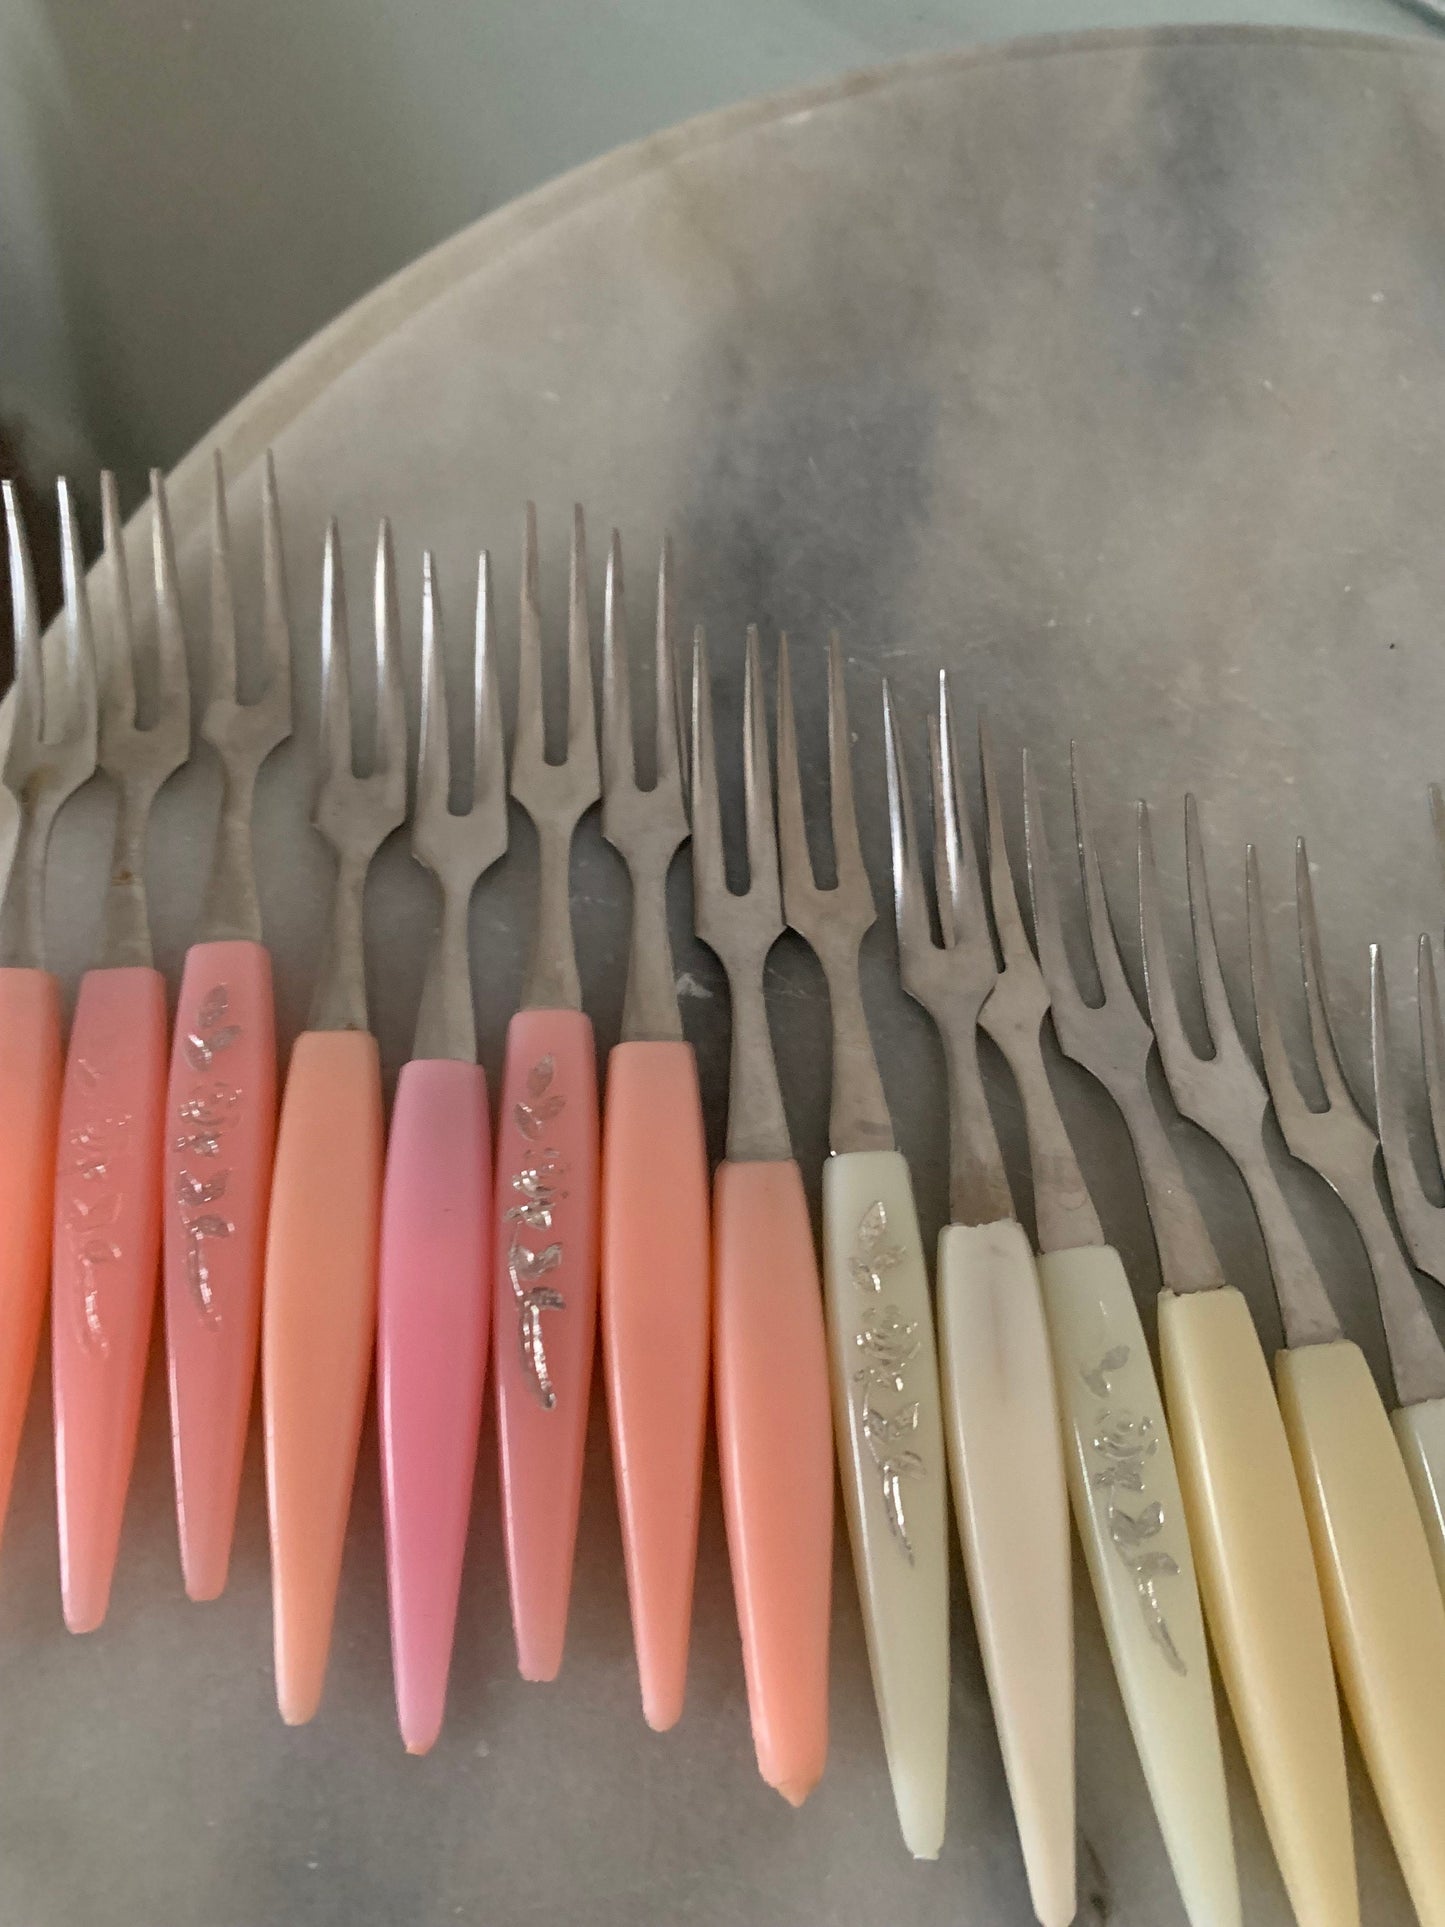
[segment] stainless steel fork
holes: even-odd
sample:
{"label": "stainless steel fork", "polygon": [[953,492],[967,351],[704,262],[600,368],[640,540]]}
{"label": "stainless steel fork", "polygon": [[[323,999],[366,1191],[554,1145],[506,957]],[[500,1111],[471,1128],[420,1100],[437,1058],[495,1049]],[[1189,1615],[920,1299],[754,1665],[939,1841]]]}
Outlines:
{"label": "stainless steel fork", "polygon": [[411,1057],[398,1078],[387,1148],[380,1237],[377,1379],[393,1671],[400,1731],[409,1753],[428,1752],[442,1727],[472,1493],[491,1320],[493,1246],[490,1117],[486,1075],[478,1064],[469,956],[469,908],[478,879],[503,856],[507,844],[506,763],[496,672],[490,557],[483,551],[478,570],[472,686],[471,753],[464,807],[453,809],[441,610],[435,563],[429,551],[422,559],[421,716],[411,848],[441,887],[441,915],[428,962]]}
{"label": "stainless steel fork", "polygon": [[836,635],[827,655],[828,762],[835,883],[820,888],[813,871],[805,824],[787,639],[779,642],[777,693],[778,834],[784,907],[789,924],[813,947],[827,978],[834,1030],[830,1146],[822,1177],[824,1287],[832,1370],[834,1417],[851,1545],[893,1794],[905,1843],[916,1858],[935,1859],[943,1847],[946,1807],[949,1663],[946,1486],[938,1372],[929,1286],[909,1169],[897,1150],[863,1004],[859,972],[861,941],[877,917],[859,842],[842,657]]}
{"label": "stainless steel fork", "polygon": [[754,628],[747,637],[743,692],[743,782],[749,887],[738,894],[726,882],[707,654],[701,630],[695,638],[692,713],[693,863],[697,934],[722,961],[729,980],[732,1029],[726,1158],[716,1172],[713,1199],[716,1421],[727,1533],[757,1761],[762,1778],[796,1807],[823,1775],[828,1743],[828,1660],[832,1557],[833,1467],[826,1340],[816,1253],[802,1177],[792,1154],[768,1025],[763,976],[768,953],[784,930],[758,637]]}
{"label": "stainless steel fork", "polygon": [[670,615],[670,552],[664,543],[658,573],[655,636],[655,781],[647,790],[637,784],[620,543],[614,532],[608,562],[603,641],[603,833],[626,858],[632,884],[632,934],[621,1040],[608,1056],[603,1128],[600,1297],[604,1363],[633,1630],[645,1718],[659,1732],[675,1724],[684,1706],[708,1391],[710,1301],[709,1172],[695,1055],[683,1035],[667,923],[666,881],[673,858],[688,834]]}
{"label": "stainless steel fork", "polygon": [[99,766],[118,788],[118,805],[110,882],[105,896],[100,960],[81,980],[67,1056],[58,1127],[52,1291],[52,1353],[62,1596],[66,1623],[76,1633],[95,1629],[105,1616],[134,1456],[160,1258],[164,1106],[168,1051],[166,986],[152,959],[144,877],[146,830],[154,797],[189,754],[190,716],[185,643],[163,486],[157,473],[150,480],[155,623],[146,640],[154,671],[153,720],[142,721],[137,702],[138,651],[115,482],[102,476],[105,546],[96,629],[99,693]]}
{"label": "stainless steel fork", "polygon": [[312,822],[337,853],[337,875],[323,957],[307,1029],[293,1045],[278,1125],[266,1253],[262,1325],[263,1400],[271,1535],[275,1660],[278,1703],[288,1725],[313,1717],[324,1685],[342,1554],[375,1337],[383,1129],[379,1048],[368,1028],[363,932],[363,892],[372,857],[406,814],[406,742],[393,551],[389,526],[381,523],[374,572],[376,731],[370,773],[355,773],[349,644],[338,530],[329,526],[323,559],[320,777]]}
{"label": "stainless steel fork", "polygon": [[581,509],[574,510],[569,577],[566,755],[555,763],[546,755],[536,517],[530,504],[526,513],[521,592],[517,722],[512,767],[512,794],[532,819],[538,838],[537,927],[522,1007],[509,1024],[497,1133],[495,1339],[504,1536],[519,1669],[527,1680],[551,1681],[561,1667],[571,1588],[596,1324],[599,1133],[594,1030],[583,1010],[572,932],[569,889],[570,848],[577,823],[599,798],[600,781],[588,620],[585,534]]}
{"label": "stainless steel fork", "polygon": [[52,825],[62,804],[94,772],[97,738],[95,668],[84,570],[68,486],[60,483],[59,498],[65,609],[63,674],[46,687],[32,561],[16,495],[8,479],[3,489],[14,627],[14,710],[12,732],[0,777],[11,804],[11,835],[0,863],[0,1525],[5,1517],[50,1281],[53,1203],[62,1065],[60,983],[45,967],[44,932],[46,861]]}

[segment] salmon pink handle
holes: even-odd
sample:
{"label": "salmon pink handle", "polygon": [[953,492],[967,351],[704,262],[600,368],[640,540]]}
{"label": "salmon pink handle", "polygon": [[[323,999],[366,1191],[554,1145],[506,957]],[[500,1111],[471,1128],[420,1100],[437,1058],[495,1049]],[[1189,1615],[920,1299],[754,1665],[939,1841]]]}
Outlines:
{"label": "salmon pink handle", "polygon": [[519,1670],[528,1680],[551,1681],[561,1666],[572,1573],[596,1322],[599,1125],[592,1023],[577,1010],[522,1010],[509,1026],[497,1135],[495,1350],[504,1533]]}
{"label": "salmon pink handle", "polygon": [[91,970],[81,982],[65,1069],[58,1130],[54,1208],[52,1351],[61,1584],[65,1621],[74,1633],[96,1629],[106,1613],[135,1450],[160,1257],[162,1148],[168,1039],[165,982],[154,968],[123,967]]}
{"label": "salmon pink handle", "polygon": [[375,1335],[378,1237],[383,1160],[382,1099],[377,1041],[367,1032],[312,1031],[298,1037],[288,1070],[278,1128],[266,1251],[262,1322],[263,1405],[272,1559],[275,1664],[279,1708],[288,1725],[304,1723],[317,1711],[323,1686]]}
{"label": "salmon pink handle", "polygon": [[61,1022],[58,981],[47,971],[7,967],[0,970],[0,1527],[7,1510],[16,1457],[29,1397],[49,1281],[56,1139],[62,1072]]}
{"label": "salmon pink handle", "polygon": [[398,1081],[388,1144],[381,1225],[378,1321],[378,1400],[393,1665],[399,1725],[408,1752],[425,1753],[437,1739],[443,1716],[472,1493],[489,1336],[492,1235],[491,1136],[485,1075],[477,1065],[448,1059],[408,1062]]}
{"label": "salmon pink handle", "polygon": [[646,1722],[658,1732],[672,1727],[682,1712],[689,1645],[708,1388],[710,1314],[709,1176],[696,1063],[691,1045],[672,1041],[628,1041],[615,1046],[608,1059],[603,1135],[600,1294],[604,1365],[633,1630]]}
{"label": "salmon pink handle", "polygon": [[226,1583],[253,1388],[259,1332],[266,1223],[276,1125],[276,1053],[271,961],[266,948],[253,941],[196,944],[188,953],[179,993],[166,1104],[163,1257],[170,1405],[181,1561],[187,1594],[193,1600],[214,1600]]}
{"label": "salmon pink handle", "polygon": [[817,1255],[801,1175],[793,1161],[723,1163],[717,1171],[714,1194],[714,1333],[718,1444],[726,1526],[755,1748],[761,1776],[793,1805],[800,1805],[823,1774],[828,1740],[828,1670],[833,1534],[833,1451],[826,1341]]}

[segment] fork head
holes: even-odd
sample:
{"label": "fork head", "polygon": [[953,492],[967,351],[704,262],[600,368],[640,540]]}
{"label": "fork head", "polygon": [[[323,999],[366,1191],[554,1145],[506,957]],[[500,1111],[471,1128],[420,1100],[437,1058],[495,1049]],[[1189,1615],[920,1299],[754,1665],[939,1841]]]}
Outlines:
{"label": "fork head", "polygon": [[104,596],[95,626],[99,699],[99,768],[147,802],[187,758],[191,741],[188,669],[174,552],[162,477],[157,469],[150,476],[152,515],[152,562],[155,610],[156,716],[145,726],[138,721],[135,675],[137,644],[115,476],[107,470],[101,476],[104,556],[99,578]]}
{"label": "fork head", "polygon": [[[1445,1285],[1445,1205],[1437,1204],[1423,1187],[1410,1136],[1403,1098],[1393,1067],[1393,1039],[1383,960],[1379,946],[1371,944],[1371,1043],[1378,1128],[1391,1195],[1405,1242],[1417,1267]],[[1417,1003],[1423,1073],[1437,1172],[1445,1169],[1445,1018],[1442,1014],[1432,938],[1421,935],[1417,955]]]}
{"label": "fork head", "polygon": [[375,731],[370,773],[357,775],[354,761],[349,629],[337,524],[328,525],[324,551],[321,622],[322,685],[321,689],[320,776],[313,812],[314,827],[329,841],[343,863],[365,866],[388,835],[403,822],[406,811],[406,737],[393,546],[389,522],[382,520],[378,534],[373,582],[376,683]]}
{"label": "fork head", "polygon": [[200,731],[225,762],[253,771],[292,733],[291,645],[275,474],[271,451],[265,451],[262,485],[262,617],[260,655],[261,691],[254,701],[240,702],[237,687],[237,643],[231,549],[224,473],[219,450],[214,455],[208,700]]}

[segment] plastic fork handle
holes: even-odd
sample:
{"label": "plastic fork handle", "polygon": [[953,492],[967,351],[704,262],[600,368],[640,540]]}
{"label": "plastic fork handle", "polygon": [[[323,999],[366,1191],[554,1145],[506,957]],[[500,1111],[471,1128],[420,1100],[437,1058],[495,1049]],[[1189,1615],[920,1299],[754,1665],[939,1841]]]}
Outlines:
{"label": "plastic fork handle", "polygon": [[1264,1355],[1247,1304],[1236,1289],[1221,1287],[1183,1295],[1161,1293],[1158,1304],[1164,1384],[1180,1479],[1213,1644],[1274,1851],[1297,1918],[1322,1927],[1357,1927],[1360,1918],[1339,1705],[1310,1537],[1287,1437]]}
{"label": "plastic fork handle", "polygon": [[1424,1927],[1445,1924],[1445,1614],[1425,1535],[1393,1431],[1365,1359],[1354,1343],[1339,1341],[1286,1351],[1275,1361],[1280,1402],[1305,1503],[1335,1659],[1347,1706],[1415,1908]]}
{"label": "plastic fork handle", "polygon": [[263,1408],[272,1562],[275,1668],[279,1708],[287,1724],[303,1724],[317,1712],[325,1676],[375,1334],[383,1129],[377,1041],[367,1032],[314,1031],[298,1036],[287,1073],[278,1129],[266,1252],[262,1323]]}
{"label": "plastic fork handle", "polygon": [[504,1537],[519,1670],[528,1681],[552,1681],[561,1668],[572,1579],[597,1312],[599,1131],[595,1049],[591,1020],[574,1009],[520,1011],[509,1024],[497,1137],[495,1348]]}
{"label": "plastic fork handle", "polygon": [[398,1081],[388,1142],[381,1218],[377,1361],[379,1425],[393,1668],[399,1726],[408,1752],[422,1754],[437,1740],[443,1717],[473,1486],[490,1328],[492,1229],[491,1133],[485,1074],[474,1063],[424,1059],[405,1064]]}
{"label": "plastic fork handle", "polygon": [[1093,1246],[1042,1255],[1038,1262],[1062,1414],[1070,1497],[1121,1694],[1184,1908],[1192,1927],[1238,1927],[1240,1900],[1220,1743],[1195,1570],[1172,1445],[1142,1326],[1121,1260],[1111,1247]]}
{"label": "plastic fork handle", "polygon": [[696,1063],[690,1044],[667,1041],[635,1041],[615,1045],[608,1058],[603,1121],[600,1303],[604,1368],[631,1615],[645,1719],[658,1732],[674,1726],[683,1709],[690,1633],[708,1392],[711,1283],[709,1174]]}
{"label": "plastic fork handle", "polygon": [[714,1185],[714,1360],[717,1433],[726,1530],[756,1756],[761,1777],[794,1806],[801,1805],[823,1774],[828,1746],[828,1668],[833,1538],[833,1469],[827,1345],[817,1259],[805,1193],[797,1164],[791,1161],[722,1163]]}
{"label": "plastic fork handle", "polygon": [[835,1429],[844,1503],[872,1676],[895,1804],[905,1844],[916,1859],[936,1859],[945,1831],[949,1694],[947,1478],[930,1290],[908,1168],[900,1153],[848,1152],[828,1157],[822,1175],[823,1273]]}
{"label": "plastic fork handle", "polygon": [[56,1160],[52,1305],[52,1359],[62,1599],[66,1625],[76,1633],[96,1629],[105,1618],[134,1458],[160,1259],[162,1149],[168,1040],[165,983],[148,967],[90,970],[80,984],[62,1086]]}
{"label": "plastic fork handle", "polygon": [[276,1047],[271,962],[266,948],[253,941],[196,944],[187,954],[178,999],[166,1105],[163,1267],[171,1422],[180,1554],[187,1596],[197,1601],[217,1598],[226,1585],[258,1351],[266,1227],[276,1127]]}
{"label": "plastic fork handle", "polygon": [[1445,1595],[1445,1399],[1432,1399],[1395,1410],[1391,1419],[1425,1530],[1437,1577]]}
{"label": "plastic fork handle", "polygon": [[1055,1381],[1036,1262],[1019,1224],[1002,1221],[982,1226],[947,1225],[939,1237],[937,1293],[940,1357],[955,1507],[972,1607],[1035,1915],[1044,1927],[1066,1927],[1076,1913],[1074,1663],[1068,1506]]}
{"label": "plastic fork handle", "polygon": [[62,1065],[59,982],[46,971],[7,967],[0,970],[0,1528],[7,1512],[17,1453],[30,1394],[50,1275],[54,1179]]}

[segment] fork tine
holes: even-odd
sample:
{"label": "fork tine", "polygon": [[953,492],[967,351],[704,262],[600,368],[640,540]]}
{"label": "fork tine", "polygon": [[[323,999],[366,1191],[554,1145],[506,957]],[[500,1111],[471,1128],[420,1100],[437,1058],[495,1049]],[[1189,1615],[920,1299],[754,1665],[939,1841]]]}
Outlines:
{"label": "fork tine", "polygon": [[759,630],[754,624],[747,631],[744,684],[744,793],[749,871],[749,896],[759,889],[770,902],[781,903],[777,835],[769,760],[768,732],[763,687]]}
{"label": "fork tine", "polygon": [[1296,844],[1296,892],[1299,935],[1308,1018],[1317,1067],[1329,1106],[1341,1105],[1358,1110],[1338,1053],[1329,1016],[1321,940],[1305,840],[1301,836]]}
{"label": "fork tine", "polygon": [[636,788],[636,766],[631,709],[630,677],[620,536],[614,528],[610,541],[605,574],[602,655],[602,761],[604,788],[609,795]]}
{"label": "fork tine", "polygon": [[519,618],[518,687],[514,745],[514,772],[525,763],[532,766],[542,760],[545,743],[542,706],[541,633],[537,523],[535,503],[528,501],[525,508]]}
{"label": "fork tine", "polygon": [[933,802],[935,817],[935,867],[940,918],[945,943],[962,943],[972,930],[984,934],[992,951],[992,940],[975,837],[964,785],[951,680],[947,671],[939,672],[936,728],[930,728],[930,749],[934,765]]}
{"label": "fork tine", "polygon": [[374,583],[376,650],[376,742],[375,773],[389,775],[404,774],[406,738],[405,705],[400,656],[400,622],[392,534],[389,520],[383,517],[378,530]]}
{"label": "fork tine", "polygon": [[1439,784],[1431,783],[1428,789],[1428,798],[1437,847],[1437,853],[1443,866],[1445,866],[1445,792]]}
{"label": "fork tine", "polygon": [[1124,967],[1113,915],[1110,909],[1082,777],[1081,761],[1077,743],[1071,743],[1070,757],[1077,849],[1080,863],[1092,953],[1106,1002],[1125,995],[1137,1006],[1137,999]]}
{"label": "fork tine", "polygon": [[[777,842],[784,888],[796,904],[817,889],[808,846],[802,798],[788,640],[785,633],[779,637],[776,676]],[[749,632],[748,666],[751,670],[754,631]],[[751,840],[753,815],[749,804],[749,835]]]}
{"label": "fork tine", "polygon": [[[1138,886],[1141,942],[1149,1016],[1170,1083],[1177,1082],[1179,1071],[1191,1061],[1202,1061],[1187,1034],[1181,1018],[1163,924],[1162,901],[1148,805],[1141,799],[1136,805],[1138,848]],[[1199,883],[1204,920],[1212,927],[1208,912],[1207,881],[1201,868]],[[1190,900],[1192,915],[1195,895],[1191,876]]]}
{"label": "fork tine", "polygon": [[990,892],[994,921],[1005,965],[1015,959],[1032,960],[1032,950],[1023,921],[1007,848],[1001,800],[991,738],[986,717],[979,714],[979,743],[985,807],[985,834]]}
{"label": "fork tine", "polygon": [[831,823],[837,884],[859,892],[872,906],[872,892],[862,856],[856,810],[851,739],[848,716],[845,673],[839,636],[835,630],[830,634],[828,646],[828,732]]}
{"label": "fork tine", "polygon": [[473,734],[472,792],[474,807],[494,784],[499,784],[505,795],[505,741],[496,656],[496,630],[491,552],[483,548],[479,555],[474,639]]}
{"label": "fork tine", "polygon": [[36,687],[40,699],[38,714],[43,740],[54,742],[75,739],[95,743],[97,724],[97,669],[86,576],[73,501],[68,481],[62,477],[58,483],[63,595],[66,618],[66,713],[58,729],[53,726],[43,694],[43,672],[38,646],[34,652]]}
{"label": "fork tine", "polygon": [[1208,1031],[1216,1053],[1224,1049],[1230,1036],[1238,1038],[1239,1032],[1224,980],[1213,913],[1197,802],[1191,793],[1185,799],[1186,873],[1198,975]]}
{"label": "fork tine", "polygon": [[150,473],[152,508],[152,559],[157,626],[158,704],[161,714],[184,714],[189,724],[189,671],[174,543],[163,476],[158,468]]}
{"label": "fork tine", "polygon": [[[1431,1201],[1424,1190],[1411,1143],[1401,1090],[1396,1080],[1392,1059],[1392,1028],[1383,959],[1379,944],[1370,944],[1370,1017],[1372,1066],[1378,1129],[1391,1196],[1413,1260],[1422,1269],[1433,1271],[1440,1258],[1445,1212]],[[1425,1005],[1421,996],[1422,1042],[1425,1028]]]}
{"label": "fork tine", "polygon": [[277,484],[273,457],[269,447],[265,452],[262,485],[262,569],[263,611],[261,659],[266,695],[275,692],[284,709],[284,719],[289,733],[291,713],[291,640]]}
{"label": "fork tine", "polygon": [[1439,1165],[1445,1172],[1445,1018],[1442,1014],[1432,937],[1421,935],[1417,955],[1417,995],[1425,1087],[1433,1140]]}
{"label": "fork tine", "polygon": [[699,913],[710,914],[726,884],[715,757],[715,744],[707,648],[704,627],[699,623],[694,630],[692,677],[692,744],[691,748],[693,817],[692,832],[694,876]]}
{"label": "fork tine", "polygon": [[1309,1108],[1295,1076],[1283,1038],[1271,952],[1266,931],[1261,880],[1256,847],[1251,843],[1246,849],[1246,890],[1249,960],[1260,1048],[1271,1098],[1282,1127],[1288,1131],[1290,1120]]}
{"label": "fork tine", "polygon": [[109,718],[123,726],[134,722],[135,710],[133,616],[123,530],[116,480],[113,471],[103,470],[101,476],[103,539],[107,589],[105,618],[100,625],[100,641],[97,653],[101,703]]}
{"label": "fork tine", "polygon": [[218,448],[213,454],[213,474],[208,701],[233,704],[237,698],[236,633],[230,538],[222,457]]}
{"label": "fork tine", "polygon": [[440,605],[433,552],[427,548],[422,557],[422,598],[420,708],[414,829],[448,810],[450,786],[450,753],[445,675],[442,662]]}
{"label": "fork tine", "polygon": [[349,635],[343,572],[337,523],[333,518],[328,525],[324,546],[321,621],[321,672],[320,764],[323,783],[352,771]]}
{"label": "fork tine", "polygon": [[672,554],[670,540],[664,535],[658,564],[655,634],[656,720],[655,768],[658,788],[676,783],[681,794],[684,783],[681,748],[684,733],[681,724],[672,621]]}
{"label": "fork tine", "polygon": [[581,505],[574,505],[572,541],[569,568],[569,589],[567,735],[568,760],[578,751],[596,758],[596,729],[587,591],[587,568],[584,517]]}
{"label": "fork tine", "polygon": [[16,489],[10,479],[5,477],[3,486],[12,610],[13,657],[13,683],[16,693],[16,710],[12,731],[27,750],[41,739],[43,724],[43,693],[41,676],[38,601],[32,555]]}
{"label": "fork tine", "polygon": [[1039,789],[1032,758],[1027,748],[1022,751],[1022,774],[1026,863],[1038,960],[1057,1016],[1076,1012],[1085,1017],[1088,1010],[1069,959],[1063,933],[1059,895],[1050,854]]}
{"label": "fork tine", "polygon": [[911,791],[890,683],[884,678],[882,692],[886,780],[895,911],[900,957],[904,963],[931,943]]}

